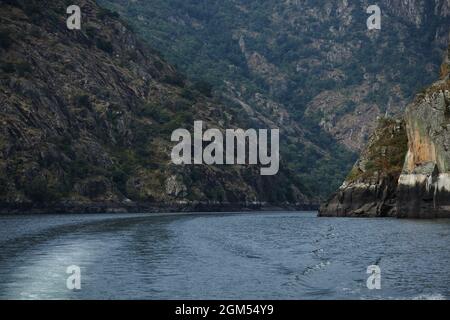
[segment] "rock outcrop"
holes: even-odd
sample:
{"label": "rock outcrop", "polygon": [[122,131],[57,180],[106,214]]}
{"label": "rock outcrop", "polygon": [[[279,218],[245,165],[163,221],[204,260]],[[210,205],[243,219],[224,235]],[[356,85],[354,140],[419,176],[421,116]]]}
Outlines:
{"label": "rock outcrop", "polygon": [[[427,218],[450,217],[450,46],[441,69],[441,79],[416,96],[416,100],[407,107],[404,118],[404,130],[400,129],[389,137],[383,134],[391,130],[389,123],[384,123],[375,133],[365,151],[347,179],[334,196],[326,203],[321,206],[319,216],[393,216],[403,218]],[[366,170],[371,158],[386,165],[375,166],[373,170]],[[402,158],[403,168],[398,167]]]}
{"label": "rock outcrop", "polygon": [[397,208],[399,217],[419,217],[423,218],[444,217],[450,217],[450,78],[449,74],[450,66],[450,50],[441,69],[441,79],[417,97],[416,102],[409,105],[406,111],[405,120],[407,125],[408,143],[408,149],[403,170],[398,183],[398,195]]}
{"label": "rock outcrop", "polygon": [[346,180],[336,193],[331,197],[327,203],[321,206],[319,216],[326,216],[382,217],[395,216],[396,212],[396,199],[395,195],[397,186],[397,182],[401,173],[403,161],[407,148],[407,139],[404,121],[399,120],[385,119],[380,119],[379,124],[362,155],[353,168]]}

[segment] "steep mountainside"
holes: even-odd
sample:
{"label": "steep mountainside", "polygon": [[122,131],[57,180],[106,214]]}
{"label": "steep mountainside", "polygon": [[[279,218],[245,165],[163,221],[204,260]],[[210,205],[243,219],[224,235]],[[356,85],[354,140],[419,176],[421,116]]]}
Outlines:
{"label": "steep mountainside", "polygon": [[[450,81],[450,46],[445,61],[441,68],[441,79],[417,95],[415,101],[407,107],[405,117],[405,130],[398,126],[398,130],[392,131],[392,124],[386,123],[377,130],[368,147],[340,189],[320,209],[320,216],[390,216],[418,218],[450,217]],[[393,133],[384,138],[384,134],[389,131]],[[371,161],[370,170],[366,167]]]}
{"label": "steep mountainside", "polygon": [[398,180],[401,173],[404,160],[407,150],[407,137],[405,127],[405,123],[399,120],[381,118],[377,128],[370,139],[368,145],[344,182],[337,192],[325,203],[321,206],[319,216],[326,216],[384,217],[396,215],[396,193]]}
{"label": "steep mountainside", "polygon": [[339,185],[354,159],[353,153],[359,153],[376,125],[376,117],[386,115],[400,115],[417,90],[429,84],[436,78],[450,23],[450,0],[377,0],[382,10],[382,30],[367,31],[366,21],[369,15],[365,12],[371,1],[326,0],[207,0],[100,0],[99,2],[121,13],[146,40],[191,77],[208,81],[228,99],[245,106],[244,110],[249,111],[283,126],[290,138],[283,150],[283,156],[313,192],[326,196]]}
{"label": "steep mountainside", "polygon": [[266,123],[243,114],[240,107],[218,104],[205,88],[188,81],[156,53],[142,44],[116,14],[98,7],[93,0],[76,1],[82,10],[82,30],[68,30],[66,8],[72,1],[54,0],[1,0],[0,8],[0,212],[14,212],[24,210],[28,212],[83,211],[87,212],[152,210],[160,206],[167,209],[199,209],[197,203],[215,204],[219,203],[239,208],[259,202],[306,205],[316,199],[282,161],[278,176],[260,177],[259,168],[240,166],[174,166],[170,160],[172,130],[186,127],[192,132],[193,120],[203,120],[212,128],[269,128]]}
{"label": "steep mountainside", "polygon": [[107,4],[125,15],[141,34],[170,60],[191,76],[207,80],[271,118],[285,117],[286,113],[305,127],[319,125],[350,150],[359,151],[375,127],[375,119],[380,115],[399,115],[417,91],[434,81],[447,43],[448,27],[450,23],[450,0],[382,0],[377,2],[382,11],[382,30],[367,31],[367,7],[373,3],[369,1],[327,0],[270,0],[266,1],[252,0],[100,0],[101,4]]}
{"label": "steep mountainside", "polygon": [[441,70],[441,80],[435,83],[419,95],[414,103],[408,106],[405,117],[407,125],[408,143],[408,150],[402,174],[399,179],[398,198],[398,216],[403,217],[450,217],[450,71],[450,49]]}

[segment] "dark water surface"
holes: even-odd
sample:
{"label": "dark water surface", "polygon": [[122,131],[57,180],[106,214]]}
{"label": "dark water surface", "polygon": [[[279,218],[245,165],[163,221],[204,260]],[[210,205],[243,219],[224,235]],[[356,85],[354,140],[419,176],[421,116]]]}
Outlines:
{"label": "dark water surface", "polygon": [[[417,220],[317,218],[316,213],[284,212],[278,213],[219,214],[213,215],[40,215],[0,216],[0,298],[7,299],[214,299],[450,299],[450,220],[422,221]],[[66,267],[77,264],[81,269],[81,291],[72,291],[66,288]],[[366,285],[368,265],[378,264],[381,269],[381,290],[369,290]]]}

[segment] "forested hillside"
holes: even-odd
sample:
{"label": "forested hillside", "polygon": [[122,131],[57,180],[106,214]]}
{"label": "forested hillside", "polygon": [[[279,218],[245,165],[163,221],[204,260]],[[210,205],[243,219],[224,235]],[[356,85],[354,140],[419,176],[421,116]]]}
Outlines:
{"label": "forested hillside", "polygon": [[336,187],[353,161],[355,154],[360,152],[376,125],[376,118],[381,115],[399,116],[415,92],[433,81],[438,73],[441,58],[447,42],[450,22],[450,5],[448,0],[378,1],[382,11],[382,29],[368,31],[366,26],[368,1],[290,0],[283,1],[231,0],[101,0],[100,3],[118,12],[128,20],[142,37],[191,78],[210,83],[225,100],[238,103],[248,112],[254,113],[282,126],[288,136],[282,152],[290,167],[300,174],[307,185],[323,195]]}
{"label": "forested hillside", "polygon": [[[449,3],[445,0],[423,1],[383,1],[379,3],[382,10],[382,30],[368,31],[366,25],[368,1],[275,1],[229,0],[225,1],[135,0],[100,0],[104,4],[108,4],[126,16],[144,38],[191,77],[208,81],[218,87],[237,90],[242,95],[242,99],[256,109],[281,104],[296,120],[303,121],[303,125],[319,124],[350,149],[358,151],[375,125],[367,123],[379,114],[398,114],[417,90],[432,82],[438,72],[441,57],[446,47],[450,14]],[[371,119],[364,119],[363,112],[372,112]],[[355,133],[350,137],[351,129]]]}
{"label": "forested hillside", "polygon": [[218,166],[194,165],[176,166],[171,161],[171,133],[179,128],[192,129],[195,120],[202,120],[210,128],[272,128],[266,123],[250,117],[237,106],[225,105],[214,99],[205,87],[188,80],[149,46],[138,40],[123,20],[115,13],[100,7],[92,0],[78,0],[83,16],[81,30],[69,30],[66,25],[68,1],[9,0],[0,2],[0,187],[0,212],[81,212],[179,210],[198,210],[197,204],[204,204],[203,209],[214,210],[239,209],[262,204],[303,206],[318,202],[318,198],[282,160],[277,176],[261,176],[258,166]]}

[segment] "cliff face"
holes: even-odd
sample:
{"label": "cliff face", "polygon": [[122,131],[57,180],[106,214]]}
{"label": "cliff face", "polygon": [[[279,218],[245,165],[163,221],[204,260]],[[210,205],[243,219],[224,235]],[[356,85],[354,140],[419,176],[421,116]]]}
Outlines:
{"label": "cliff face", "polygon": [[435,217],[450,216],[450,99],[449,58],[448,54],[441,69],[441,79],[418,96],[415,103],[408,106],[405,117],[408,137],[408,151],[402,173],[399,180],[398,191],[398,216],[403,217]]}
{"label": "cliff face", "polygon": [[[450,217],[450,47],[441,69],[441,79],[418,95],[413,103],[407,107],[404,118],[405,126],[387,139],[380,139],[384,133],[391,131],[389,123],[382,124],[376,131],[367,148],[338,192],[326,203],[321,206],[319,216],[394,216],[404,218],[425,218]],[[386,163],[368,174],[364,171],[370,158]],[[395,155],[395,161],[387,160]],[[395,150],[390,146],[396,145]]]}
{"label": "cliff face", "polygon": [[313,198],[305,195],[303,186],[282,164],[278,175],[271,177],[261,177],[257,167],[231,166],[174,166],[170,160],[172,130],[179,128],[192,129],[194,120],[203,120],[210,128],[268,128],[265,124],[243,115],[238,107],[221,105],[202,89],[188,81],[154,51],[141,43],[123,21],[114,13],[99,7],[95,1],[87,0],[76,1],[82,10],[82,30],[68,30],[66,25],[68,1],[59,0],[1,0],[0,8],[0,212],[108,211],[113,210],[147,211],[178,203],[181,209],[192,209],[198,203],[221,203],[240,206],[255,202],[306,204]]}
{"label": "cliff face", "polygon": [[381,119],[376,130],[370,139],[368,145],[355,165],[346,180],[336,193],[329,199],[327,203],[322,205],[319,211],[319,216],[343,216],[366,217],[378,217],[395,216],[396,212],[396,194],[397,182],[402,169],[403,160],[407,150],[407,137],[404,122],[399,120],[385,119]]}

